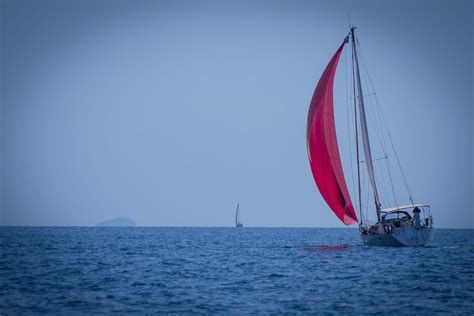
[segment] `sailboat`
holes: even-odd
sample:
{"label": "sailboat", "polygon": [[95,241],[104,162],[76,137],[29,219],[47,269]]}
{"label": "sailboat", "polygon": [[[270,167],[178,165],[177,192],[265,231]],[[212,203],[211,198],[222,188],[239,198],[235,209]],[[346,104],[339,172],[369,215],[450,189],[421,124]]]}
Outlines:
{"label": "sailboat", "polygon": [[239,228],[243,227],[243,225],[240,221],[239,210],[239,202],[237,205],[235,217],[235,225],[238,229]]}
{"label": "sailboat", "polygon": [[[397,201],[388,207],[382,208],[382,201],[378,185],[383,175],[379,173],[377,179],[375,165],[380,160],[372,158],[371,143],[369,137],[369,128],[367,122],[367,106],[364,101],[371,93],[363,93],[359,64],[360,54],[359,42],[355,35],[355,27],[351,26],[349,34],[345,38],[327,65],[317,85],[310,103],[307,125],[307,148],[310,165],[315,182],[322,196],[329,207],[345,225],[358,224],[361,237],[364,244],[368,246],[423,246],[431,240],[433,222],[429,205],[414,202],[413,196],[410,191],[392,140],[387,127],[387,137],[390,142],[411,202],[407,205],[398,205]],[[353,192],[357,203],[354,207],[345,179],[336,135],[335,114],[333,103],[333,89],[335,73],[341,54],[346,46],[350,46],[350,53],[352,80],[352,101],[347,102],[353,117],[353,125],[348,127],[355,140],[355,149],[351,148],[349,153],[356,151],[355,160],[352,164],[356,165],[357,175],[357,190],[353,181]],[[388,146],[384,146],[385,138],[379,123],[372,131],[380,138],[384,156],[383,159],[388,159]],[[390,169],[391,164],[387,163],[389,177],[395,201],[395,192]],[[367,184],[366,202],[363,208],[362,187]],[[375,220],[371,220],[369,213],[369,195],[371,191],[372,213]],[[359,145],[361,141],[364,160],[361,161]],[[355,214],[358,208],[360,218]],[[381,122],[383,117],[378,111]],[[365,168],[366,176],[362,173]]]}

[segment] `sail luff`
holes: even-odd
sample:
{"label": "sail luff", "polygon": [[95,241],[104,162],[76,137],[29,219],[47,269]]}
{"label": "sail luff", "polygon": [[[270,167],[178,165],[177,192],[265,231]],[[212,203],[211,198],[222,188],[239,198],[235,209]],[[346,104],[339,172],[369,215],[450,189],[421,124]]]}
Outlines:
{"label": "sail luff", "polygon": [[354,28],[352,28],[351,31],[353,48],[355,60],[355,66],[357,82],[359,106],[359,114],[361,133],[362,141],[363,145],[367,171],[373,192],[375,201],[378,220],[380,220],[380,211],[381,205],[378,194],[375,177],[371,152],[369,135],[368,132],[367,124],[364,101],[361,82],[357,51],[355,39]]}

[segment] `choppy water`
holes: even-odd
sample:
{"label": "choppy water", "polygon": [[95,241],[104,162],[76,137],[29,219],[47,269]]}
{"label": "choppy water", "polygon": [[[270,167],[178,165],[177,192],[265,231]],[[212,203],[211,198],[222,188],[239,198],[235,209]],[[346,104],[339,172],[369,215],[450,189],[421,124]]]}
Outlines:
{"label": "choppy water", "polygon": [[231,314],[254,313],[381,313],[424,314],[441,313],[474,314],[474,230],[436,230],[431,247],[418,248],[372,248],[363,246],[356,229],[214,228],[148,228],[0,227],[0,314],[49,313],[61,314],[78,313],[210,313]]}

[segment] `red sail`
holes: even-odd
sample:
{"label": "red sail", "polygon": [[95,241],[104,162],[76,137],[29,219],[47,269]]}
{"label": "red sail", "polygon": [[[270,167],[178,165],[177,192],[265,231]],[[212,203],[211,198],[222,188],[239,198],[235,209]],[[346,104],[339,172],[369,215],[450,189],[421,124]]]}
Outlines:
{"label": "red sail", "polygon": [[330,61],[320,79],[313,95],[309,109],[307,127],[307,141],[308,153],[310,164],[315,181],[320,192],[327,204],[344,224],[349,225],[357,223],[357,217],[346,184],[343,171],[337,142],[334,117],[333,100],[333,86],[336,67],[344,46],[345,42],[343,42]]}

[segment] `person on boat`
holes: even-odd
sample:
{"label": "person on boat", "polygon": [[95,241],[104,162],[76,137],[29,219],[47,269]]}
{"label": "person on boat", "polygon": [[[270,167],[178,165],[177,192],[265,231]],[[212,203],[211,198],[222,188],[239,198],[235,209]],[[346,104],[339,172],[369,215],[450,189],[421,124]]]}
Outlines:
{"label": "person on boat", "polygon": [[413,210],[413,214],[416,228],[420,228],[421,226],[421,221],[420,214],[421,212],[419,208],[417,207],[416,206]]}

